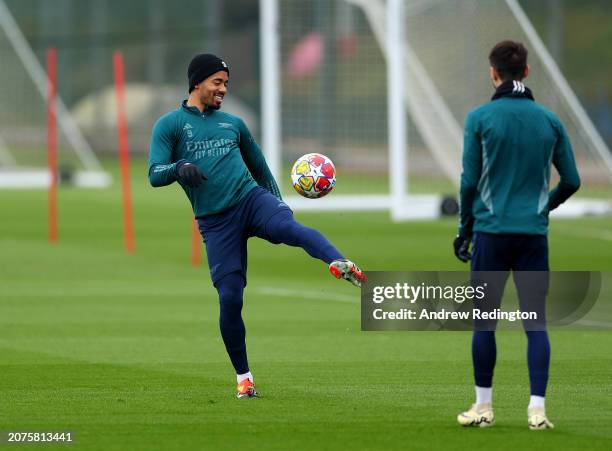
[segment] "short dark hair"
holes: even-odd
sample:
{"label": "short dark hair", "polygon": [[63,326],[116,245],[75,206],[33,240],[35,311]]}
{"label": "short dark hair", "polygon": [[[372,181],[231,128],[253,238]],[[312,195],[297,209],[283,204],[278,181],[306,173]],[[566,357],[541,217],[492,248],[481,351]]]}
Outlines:
{"label": "short dark hair", "polygon": [[509,40],[505,40],[496,44],[491,51],[489,55],[489,61],[491,66],[495,68],[500,77],[503,81],[512,80],[521,80],[524,76],[525,70],[527,66],[527,60],[528,52],[522,43]]}

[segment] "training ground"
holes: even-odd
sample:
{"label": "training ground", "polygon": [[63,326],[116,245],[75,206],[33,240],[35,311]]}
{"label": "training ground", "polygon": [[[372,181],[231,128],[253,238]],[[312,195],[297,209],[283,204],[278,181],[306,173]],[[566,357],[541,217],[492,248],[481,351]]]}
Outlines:
{"label": "training ground", "polygon": [[[497,425],[487,430],[461,429],[454,418],[473,401],[469,332],[360,332],[359,290],[330,276],[325,265],[308,257],[303,251],[254,239],[249,244],[249,277],[244,307],[250,362],[262,399],[236,400],[235,380],[218,331],[218,305],[205,262],[194,268],[190,261],[191,217],[188,204],[178,186],[155,190],[147,185],[145,161],[135,161],[132,170],[136,254],[129,257],[124,251],[120,184],[105,190],[59,189],[59,244],[48,245],[46,191],[0,191],[0,431],[72,431],[77,442],[74,449],[127,450],[263,449],[267,450],[458,449],[612,449],[612,326],[578,331],[559,330],[551,332],[552,356],[547,411],[556,428],[549,431],[528,431],[525,413],[529,395],[525,338],[521,332],[499,333],[494,397]],[[465,270],[451,252],[457,220],[392,224],[384,213],[295,214],[300,221],[325,233],[345,254],[368,270]],[[552,221],[550,239],[552,270],[612,270],[612,223],[609,218]]]}

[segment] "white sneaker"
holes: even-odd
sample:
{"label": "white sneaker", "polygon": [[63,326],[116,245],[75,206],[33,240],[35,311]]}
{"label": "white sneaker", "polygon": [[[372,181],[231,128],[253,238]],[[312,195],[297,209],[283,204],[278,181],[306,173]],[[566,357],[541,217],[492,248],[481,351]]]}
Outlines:
{"label": "white sneaker", "polygon": [[489,427],[494,425],[494,415],[491,404],[473,404],[469,410],[461,413],[457,416],[457,420],[460,425],[467,427]]}
{"label": "white sneaker", "polygon": [[344,259],[345,260],[336,260],[330,263],[329,268],[332,275],[338,279],[342,278],[343,279],[347,280],[357,287],[361,287],[361,284],[367,280],[367,278],[363,272],[352,262],[348,260]]}
{"label": "white sneaker", "polygon": [[545,409],[542,407],[533,407],[528,409],[528,425],[530,430],[534,430],[553,429],[554,425],[548,420],[545,414]]}

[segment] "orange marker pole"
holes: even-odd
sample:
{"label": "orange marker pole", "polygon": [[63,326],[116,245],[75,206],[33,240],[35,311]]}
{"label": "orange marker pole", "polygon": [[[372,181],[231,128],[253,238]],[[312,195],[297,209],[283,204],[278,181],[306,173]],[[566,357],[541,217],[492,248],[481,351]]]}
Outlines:
{"label": "orange marker pole", "polygon": [[125,245],[127,254],[133,254],[135,250],[133,226],[132,213],[131,191],[129,169],[129,156],[128,133],[127,122],[125,114],[124,71],[123,56],[121,52],[116,51],[113,55],[114,78],[115,84],[117,108],[117,118],[121,181],[123,196],[124,230]]}
{"label": "orange marker pole", "polygon": [[56,52],[55,48],[48,48],[46,54],[47,76],[47,139],[48,161],[48,168],[50,176],[50,182],[48,190],[48,238],[50,243],[55,243],[58,241],[57,208],[57,130],[56,107]]}
{"label": "orange marker pole", "polygon": [[192,266],[200,266],[202,259],[202,251],[201,247],[202,239],[199,231],[199,227],[196,218],[192,222]]}

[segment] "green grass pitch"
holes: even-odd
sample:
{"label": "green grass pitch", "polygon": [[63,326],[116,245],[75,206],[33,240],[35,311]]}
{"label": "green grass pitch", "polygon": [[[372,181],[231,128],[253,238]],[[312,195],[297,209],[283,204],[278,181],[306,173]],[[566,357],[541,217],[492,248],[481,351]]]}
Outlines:
{"label": "green grass pitch", "polygon": [[[218,306],[206,265],[195,269],[190,263],[191,211],[178,187],[154,190],[146,185],[143,163],[138,163],[133,178],[137,255],[124,255],[119,186],[106,190],[60,189],[60,243],[53,246],[46,243],[46,192],[0,190],[0,431],[74,431],[77,442],[73,449],[123,450],[254,449],[278,450],[449,449],[612,449],[612,331],[555,331],[551,334],[552,362],[547,410],[557,429],[550,431],[527,431],[526,418],[528,390],[524,335],[512,332],[498,334],[498,362],[494,391],[497,425],[489,430],[461,429],[454,416],[473,401],[468,332],[417,332],[361,333],[357,289],[330,277],[325,266],[299,250],[254,239],[249,242],[249,282],[244,299],[250,362],[262,399],[238,400],[234,398],[235,380],[217,329]],[[299,220],[324,232],[338,247],[368,270],[463,270],[450,251],[456,220],[391,224],[386,214],[336,214],[296,214]],[[551,228],[551,262],[553,269],[612,270],[612,226],[609,218],[554,221]]]}

